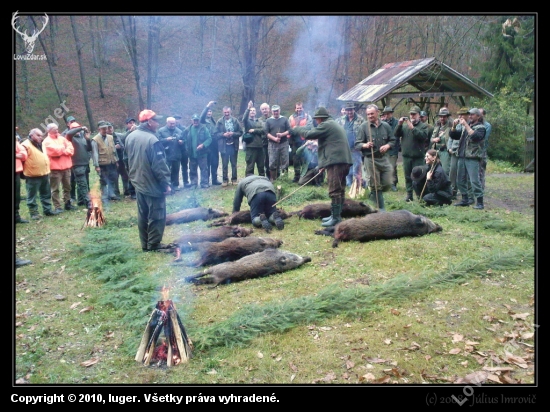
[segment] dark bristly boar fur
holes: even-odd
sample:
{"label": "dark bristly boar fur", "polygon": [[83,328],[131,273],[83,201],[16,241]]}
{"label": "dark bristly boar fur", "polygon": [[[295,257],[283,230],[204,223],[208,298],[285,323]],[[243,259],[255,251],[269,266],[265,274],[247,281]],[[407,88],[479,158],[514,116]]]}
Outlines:
{"label": "dark bristly boar fur", "polygon": [[243,257],[236,261],[223,263],[209,267],[202,272],[185,278],[185,281],[197,284],[213,284],[214,287],[218,285],[266,276],[291,270],[297,268],[307,262],[312,261],[308,255],[303,257],[293,253],[279,249],[268,249]]}
{"label": "dark bristly boar fur", "polygon": [[[341,215],[344,218],[349,218],[363,216],[373,213],[377,213],[378,211],[365,203],[356,201],[349,199],[345,199]],[[316,203],[304,207],[301,211],[293,212],[299,216],[299,218],[310,219],[319,219],[327,217],[331,215],[331,203]]]}
{"label": "dark bristly boar fur", "polygon": [[332,235],[334,239],[332,246],[336,248],[341,241],[353,241],[366,242],[374,240],[421,236],[432,233],[441,231],[442,227],[424,216],[414,214],[407,210],[396,210],[398,211],[384,212],[368,215],[361,218],[355,218],[344,220],[328,230],[323,230],[315,231],[316,234],[328,235]]}
{"label": "dark bristly boar fur", "polygon": [[[224,226],[231,225],[252,224],[251,214],[250,216],[250,210],[242,210],[244,211],[235,212],[227,217],[220,219],[208,224],[207,227]],[[279,212],[282,219],[286,219],[292,216],[288,213],[281,209],[277,209]]]}
{"label": "dark bristly boar fur", "polygon": [[246,237],[253,233],[253,229],[240,226],[223,226],[218,228],[206,230],[201,232],[188,234],[182,236],[169,245],[174,248],[179,247],[183,253],[197,250],[199,244],[203,242],[220,242],[228,238]]}
{"label": "dark bristly boar fur", "polygon": [[194,221],[201,220],[205,221],[215,219],[222,217],[228,216],[228,213],[223,212],[210,208],[198,207],[183,210],[166,215],[166,225],[178,224],[182,223],[186,223]]}
{"label": "dark bristly boar fur", "polygon": [[264,237],[249,236],[242,238],[228,238],[220,242],[203,242],[198,245],[199,258],[187,265],[192,267],[207,266],[237,260],[245,256],[271,248],[278,248],[283,244],[282,240]]}

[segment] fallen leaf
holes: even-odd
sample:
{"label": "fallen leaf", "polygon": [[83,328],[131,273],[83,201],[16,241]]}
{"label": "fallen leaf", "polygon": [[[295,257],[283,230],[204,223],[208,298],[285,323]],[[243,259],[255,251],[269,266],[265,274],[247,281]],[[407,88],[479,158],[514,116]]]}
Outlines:
{"label": "fallen leaf", "polygon": [[395,309],[391,309],[391,312],[392,314],[397,316],[400,315],[400,311],[399,311]]}
{"label": "fallen leaf", "polygon": [[452,342],[455,343],[459,342],[463,340],[463,335],[459,334],[454,334],[452,338]]}
{"label": "fallen leaf", "polygon": [[492,374],[488,374],[487,379],[488,380],[497,383],[501,383],[501,381],[498,375]]}
{"label": "fallen leaf", "polygon": [[385,363],[386,361],[385,359],[377,358],[373,358],[367,357],[366,360],[367,361],[371,363]]}
{"label": "fallen leaf", "polygon": [[213,375],[217,374],[217,371],[214,369],[211,370],[206,373],[209,374]]}
{"label": "fallen leaf", "polygon": [[113,338],[114,336],[114,332],[109,332],[111,333],[108,333],[104,336],[107,338]]}
{"label": "fallen leaf", "polygon": [[507,367],[490,367],[486,366],[482,368],[482,369],[489,372],[494,372],[509,371],[513,371],[514,369],[515,368]]}
{"label": "fallen leaf", "polygon": [[89,367],[99,362],[100,359],[97,357],[96,357],[89,360],[83,362],[82,361],[80,365],[82,366]]}
{"label": "fallen leaf", "polygon": [[528,313],[523,313],[519,314],[515,314],[510,316],[514,319],[519,319],[523,320],[527,318],[530,314]]}
{"label": "fallen leaf", "polygon": [[349,360],[347,360],[346,363],[346,367],[348,370],[354,367],[355,366],[354,362],[353,362]]}
{"label": "fallen leaf", "polygon": [[390,381],[391,379],[389,375],[385,375],[385,376],[380,378],[376,380],[375,379],[375,383],[386,383]]}
{"label": "fallen leaf", "polygon": [[74,309],[82,303],[80,302],[77,302],[73,303],[70,307],[70,309]]}
{"label": "fallen leaf", "polygon": [[461,352],[461,349],[459,348],[454,348],[450,350],[449,353],[450,354],[457,354]]}
{"label": "fallen leaf", "polygon": [[390,345],[392,342],[392,340],[390,339],[385,339],[384,342],[385,344]]}
{"label": "fallen leaf", "polygon": [[320,327],[319,329],[323,331],[329,331],[333,329],[330,327]]}
{"label": "fallen leaf", "polygon": [[292,376],[291,374],[290,381],[292,382],[295,378],[296,375],[294,373]]}
{"label": "fallen leaf", "polygon": [[264,356],[261,352],[258,352],[257,355],[258,358],[262,359]]}
{"label": "fallen leaf", "polygon": [[371,373],[368,373],[360,377],[359,381],[363,381],[371,382],[375,380],[375,376]]}
{"label": "fallen leaf", "polygon": [[334,372],[330,372],[323,378],[322,379],[323,381],[328,382],[329,382],[336,379],[336,376]]}
{"label": "fallen leaf", "polygon": [[530,332],[525,333],[521,334],[521,338],[524,339],[530,339],[534,337],[534,333]]}
{"label": "fallen leaf", "polygon": [[298,369],[293,363],[289,362],[289,367],[295,372],[297,372]]}
{"label": "fallen leaf", "polygon": [[432,357],[430,355],[425,355],[425,358],[428,362]]}
{"label": "fallen leaf", "polygon": [[93,306],[89,306],[87,307],[86,307],[80,310],[79,313],[89,312],[90,311],[94,309],[94,307]]}

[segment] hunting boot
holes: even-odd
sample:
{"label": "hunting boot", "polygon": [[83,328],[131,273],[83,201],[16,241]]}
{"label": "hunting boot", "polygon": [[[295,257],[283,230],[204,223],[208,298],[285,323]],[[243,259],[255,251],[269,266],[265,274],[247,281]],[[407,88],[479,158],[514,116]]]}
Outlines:
{"label": "hunting boot", "polygon": [[483,198],[483,196],[477,198],[477,204],[472,208],[477,209],[484,209]]}
{"label": "hunting boot", "polygon": [[461,202],[455,203],[454,206],[469,206],[470,204],[467,194],[464,194],[463,193]]}
{"label": "hunting boot", "polygon": [[408,190],[405,200],[407,202],[412,202],[414,200],[413,197],[413,192],[411,191],[409,192]]}
{"label": "hunting boot", "polygon": [[334,198],[332,199],[331,208],[332,212],[331,219],[321,224],[321,226],[326,227],[331,227],[342,221],[341,214],[343,203],[342,203],[340,198]]}
{"label": "hunting boot", "polygon": [[376,191],[372,191],[371,189],[368,199],[373,205],[374,206],[378,208],[379,206],[377,200],[377,195]]}
{"label": "hunting boot", "polygon": [[268,221],[272,224],[276,226],[278,230],[280,230],[284,229],[284,221],[281,217],[279,212],[277,211],[276,211],[269,217]]}
{"label": "hunting boot", "polygon": [[73,210],[77,209],[77,207],[72,205],[70,200],[66,202],[64,207],[66,211],[67,210]]}
{"label": "hunting boot", "polygon": [[270,170],[269,172],[270,174],[270,181],[272,182],[276,180],[277,178],[277,171]]}
{"label": "hunting boot", "polygon": [[24,259],[21,259],[16,257],[15,264],[16,268],[31,264],[32,264],[32,261]]}
{"label": "hunting boot", "polygon": [[252,221],[253,226],[258,228],[262,227],[262,222],[259,214],[258,216],[254,217],[254,219]]}
{"label": "hunting boot", "polygon": [[270,233],[272,229],[272,227],[270,223],[266,217],[265,214],[260,214],[260,219],[262,227],[264,228],[267,233]]}
{"label": "hunting boot", "polygon": [[451,199],[454,200],[458,199],[457,198],[457,189],[454,189],[453,187],[452,191],[452,195]]}
{"label": "hunting boot", "polygon": [[377,194],[378,200],[378,210],[381,212],[385,212],[385,205],[384,201],[383,192],[379,191]]}

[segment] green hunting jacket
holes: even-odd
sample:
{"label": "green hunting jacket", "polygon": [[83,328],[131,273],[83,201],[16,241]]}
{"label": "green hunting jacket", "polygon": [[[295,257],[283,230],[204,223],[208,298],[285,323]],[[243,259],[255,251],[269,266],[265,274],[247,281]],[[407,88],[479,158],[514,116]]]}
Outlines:
{"label": "green hunting jacket", "polygon": [[340,125],[331,117],[324,121],[312,129],[308,129],[304,127],[299,126],[293,129],[296,132],[301,135],[307,140],[318,139],[318,167],[321,168],[336,164],[353,164],[351,152],[349,146],[345,129]]}

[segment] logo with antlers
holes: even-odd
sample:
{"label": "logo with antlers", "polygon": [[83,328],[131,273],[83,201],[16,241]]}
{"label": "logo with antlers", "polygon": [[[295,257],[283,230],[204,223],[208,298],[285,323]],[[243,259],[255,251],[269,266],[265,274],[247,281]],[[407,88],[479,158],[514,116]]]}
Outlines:
{"label": "logo with antlers", "polygon": [[12,26],[15,31],[21,36],[23,40],[25,45],[25,49],[27,54],[31,54],[33,52],[35,45],[35,41],[37,40],[38,36],[45,28],[49,21],[49,18],[47,14],[43,17],[43,25],[41,29],[37,31],[38,30],[34,29],[32,35],[29,36],[26,29],[23,31],[17,26],[18,12],[17,10],[13,15],[12,20]]}

